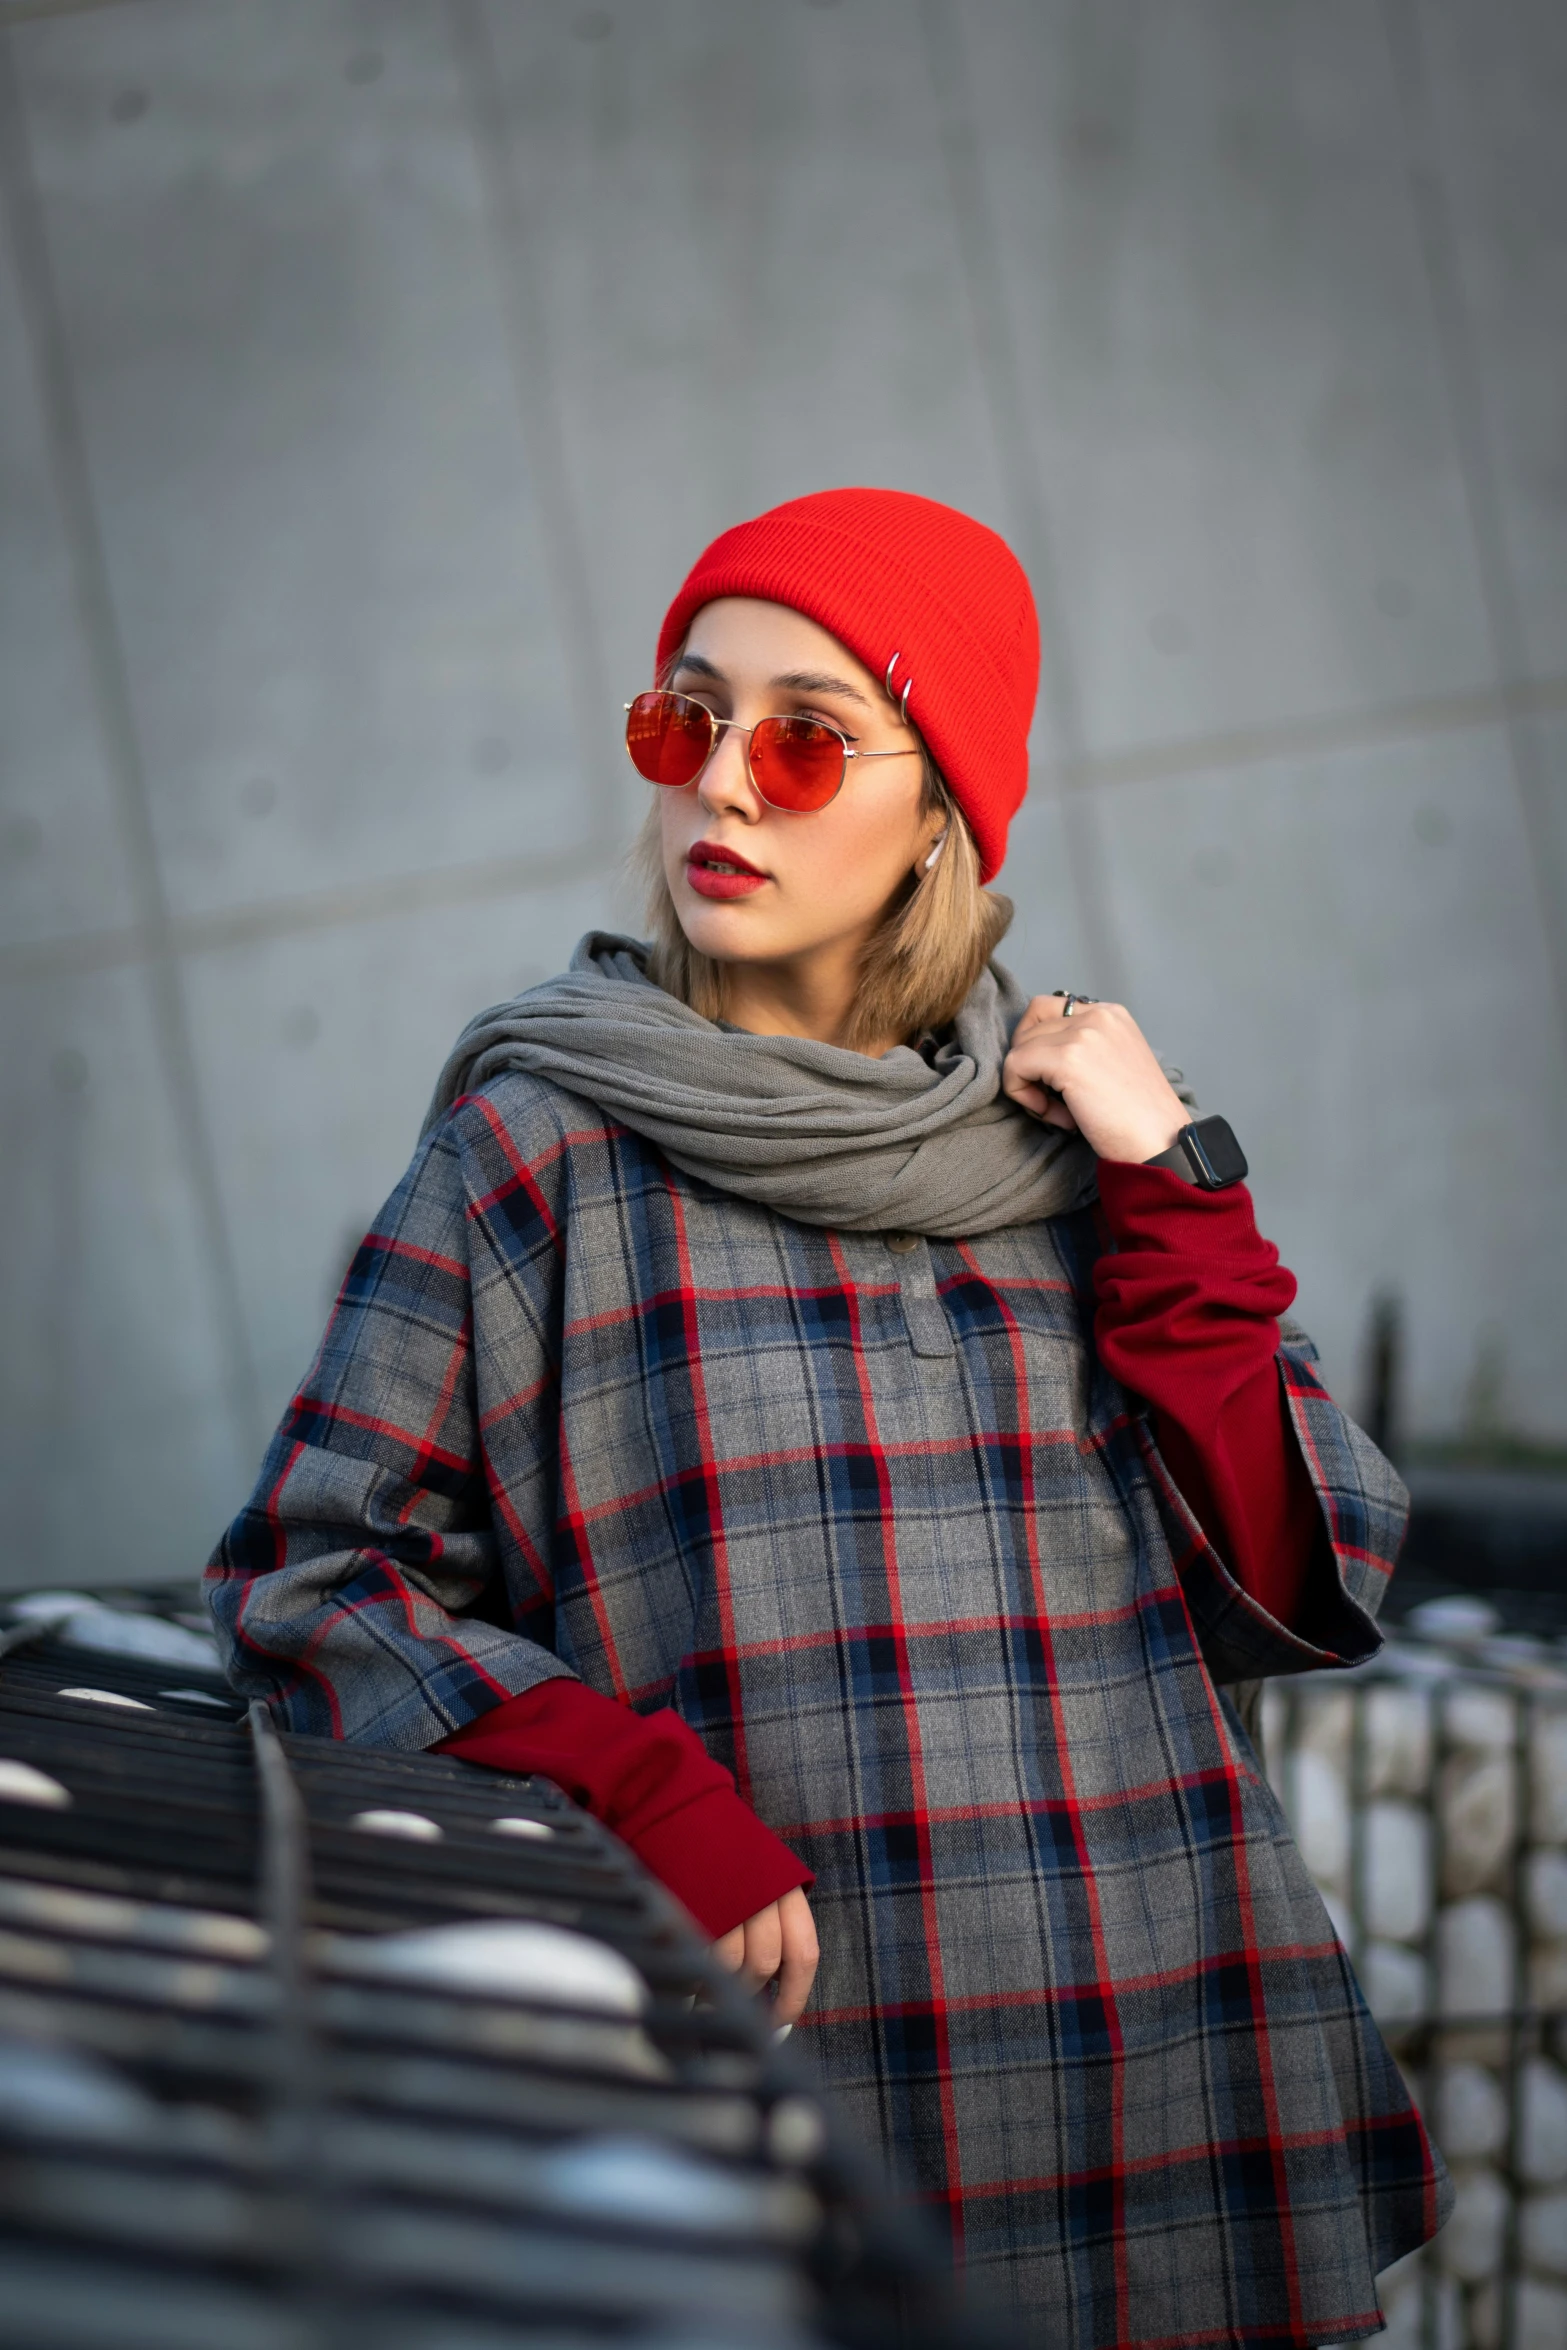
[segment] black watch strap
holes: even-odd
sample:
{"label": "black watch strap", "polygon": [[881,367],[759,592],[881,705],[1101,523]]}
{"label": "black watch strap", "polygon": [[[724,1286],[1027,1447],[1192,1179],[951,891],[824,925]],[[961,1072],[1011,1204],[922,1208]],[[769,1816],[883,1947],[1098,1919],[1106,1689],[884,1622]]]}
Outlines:
{"label": "black watch strap", "polygon": [[1143,1163],[1150,1166],[1165,1168],[1189,1184],[1207,1191],[1218,1191],[1246,1179],[1249,1165],[1233,1132],[1225,1119],[1212,1115],[1184,1126],[1170,1147]]}

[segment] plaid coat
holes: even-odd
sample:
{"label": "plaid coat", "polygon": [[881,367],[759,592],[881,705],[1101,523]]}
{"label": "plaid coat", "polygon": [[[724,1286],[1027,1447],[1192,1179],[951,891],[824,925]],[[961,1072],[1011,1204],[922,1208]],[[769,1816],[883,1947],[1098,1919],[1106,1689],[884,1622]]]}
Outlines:
{"label": "plaid coat", "polygon": [[674,1172],[652,1147],[547,1082],[513,1073],[459,1103],[428,1139],[356,1257],[318,1356],[208,1577],[236,1681],[301,1730],[422,1749],[507,1695],[565,1670],[642,1710],[673,1705],[727,1765],[758,1812],[812,1866],[823,1959],[805,2030],[844,2108],[949,2223],[961,2255],[1029,2316],[1037,2339],[1085,2350],[1124,2345],[1308,2345],[1362,2335],[1379,2324],[1373,2276],[1437,2226],[1447,2186],[1245,1737],[1214,1684],[1370,1652],[1373,1613],[1400,1540],[1404,1495],[1387,1463],[1327,1398],[1306,1341],[1287,1336],[1279,1366],[1341,1572],[1329,1655],[1290,1635],[1241,1594],[1169,1480],[1142,1414],[1096,1360],[1092,1342],[1093,1213],[949,1243],[808,1228]]}

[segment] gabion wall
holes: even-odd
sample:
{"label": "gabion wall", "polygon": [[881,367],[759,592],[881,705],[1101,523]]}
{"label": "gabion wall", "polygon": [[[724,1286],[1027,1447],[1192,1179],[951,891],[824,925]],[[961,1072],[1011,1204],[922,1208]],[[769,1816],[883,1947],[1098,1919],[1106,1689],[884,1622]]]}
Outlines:
{"label": "gabion wall", "polygon": [[1388,2350],[1567,2350],[1567,1643],[1505,1636],[1483,1602],[1451,1599],[1417,1608],[1373,1665],[1356,1672],[1268,1684],[1262,1714],[1266,1765],[1368,1998],[1455,2178],[1457,2208],[1436,2242],[1383,2277]]}

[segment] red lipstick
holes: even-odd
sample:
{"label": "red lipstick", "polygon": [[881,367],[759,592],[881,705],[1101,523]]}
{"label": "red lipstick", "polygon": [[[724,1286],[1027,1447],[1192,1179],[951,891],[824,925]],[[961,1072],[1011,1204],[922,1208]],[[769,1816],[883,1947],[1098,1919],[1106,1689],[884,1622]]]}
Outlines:
{"label": "red lipstick", "polygon": [[685,877],[698,894],[714,899],[735,899],[752,894],[770,878],[736,851],[716,843],[700,841],[687,851]]}

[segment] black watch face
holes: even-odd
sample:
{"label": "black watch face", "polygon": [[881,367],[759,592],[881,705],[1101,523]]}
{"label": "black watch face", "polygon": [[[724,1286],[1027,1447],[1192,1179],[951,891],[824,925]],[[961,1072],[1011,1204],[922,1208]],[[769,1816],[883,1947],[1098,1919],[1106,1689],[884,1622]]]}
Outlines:
{"label": "black watch face", "polygon": [[1198,1121],[1191,1131],[1190,1140],[1195,1143],[1208,1170],[1211,1187],[1218,1188],[1243,1180],[1248,1172],[1248,1163],[1232,1130],[1222,1117],[1214,1116]]}

